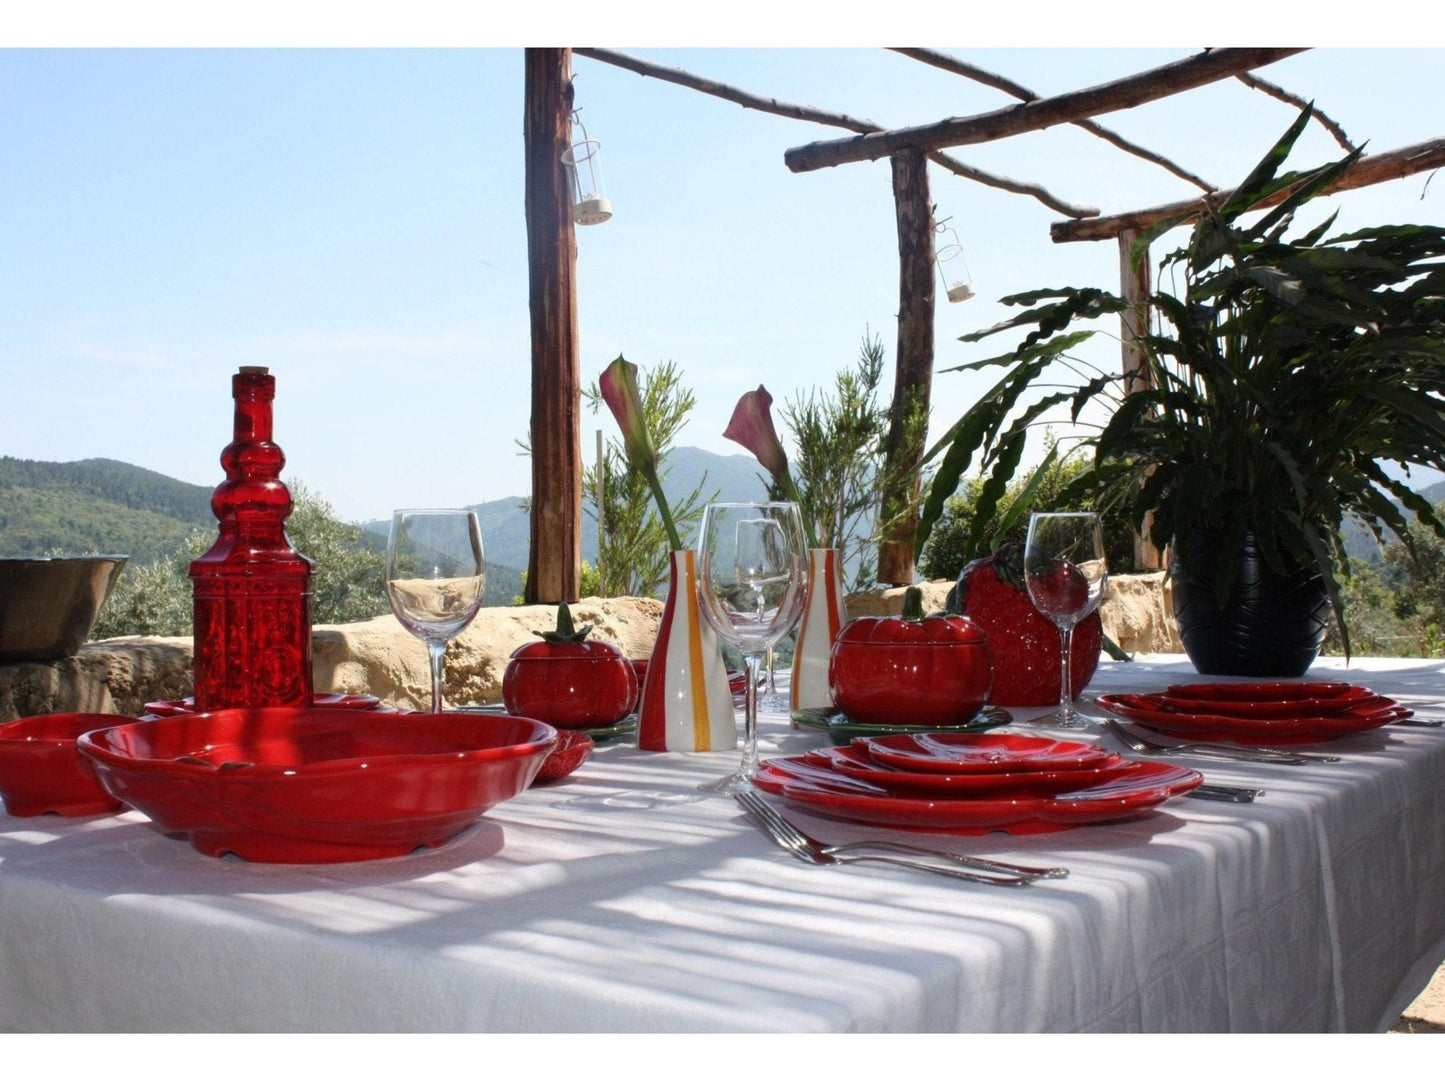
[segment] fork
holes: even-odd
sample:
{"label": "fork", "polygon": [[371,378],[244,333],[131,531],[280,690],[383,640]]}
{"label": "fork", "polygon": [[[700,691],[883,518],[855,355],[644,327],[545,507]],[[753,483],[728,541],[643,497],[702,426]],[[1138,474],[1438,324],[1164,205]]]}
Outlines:
{"label": "fork", "polygon": [[1325,755],[1305,755],[1264,748],[1249,748],[1218,744],[1193,744],[1164,745],[1145,740],[1126,728],[1112,717],[1107,717],[1101,722],[1123,743],[1131,750],[1144,755],[1188,755],[1226,760],[1249,761],[1273,764],[1301,765],[1313,760],[1328,762],[1341,762],[1341,757]]}
{"label": "fork", "polygon": [[1000,886],[1018,887],[1032,884],[1035,878],[1016,874],[994,875],[967,870],[956,864],[947,864],[865,850],[853,850],[845,847],[831,848],[807,836],[785,819],[753,792],[741,791],[734,795],[744,809],[760,823],[778,845],[800,861],[813,865],[825,866],[853,862],[873,862],[906,867],[972,882]]}

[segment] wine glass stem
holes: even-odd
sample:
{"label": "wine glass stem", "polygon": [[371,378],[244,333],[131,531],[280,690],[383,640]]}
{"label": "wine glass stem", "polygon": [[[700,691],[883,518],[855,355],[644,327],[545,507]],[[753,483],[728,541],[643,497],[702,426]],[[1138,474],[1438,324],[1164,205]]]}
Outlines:
{"label": "wine glass stem", "polygon": [[757,709],[758,683],[761,667],[761,654],[756,652],[744,653],[746,677],[744,700],[744,740],[738,774],[750,779],[758,773],[757,723]]}
{"label": "wine glass stem", "polygon": [[445,641],[428,641],[427,645],[431,672],[431,711],[439,714],[442,710],[442,698],[444,678],[444,658],[446,645]]}
{"label": "wine glass stem", "polygon": [[1060,682],[1061,686],[1060,713],[1064,718],[1071,718],[1074,714],[1070,668],[1070,656],[1073,625],[1060,626],[1061,646],[1061,661]]}

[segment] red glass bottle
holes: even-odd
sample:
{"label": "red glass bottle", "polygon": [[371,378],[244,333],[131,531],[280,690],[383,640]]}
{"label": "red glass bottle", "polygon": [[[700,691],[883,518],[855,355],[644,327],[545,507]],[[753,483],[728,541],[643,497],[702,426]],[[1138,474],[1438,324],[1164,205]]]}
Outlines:
{"label": "red glass bottle", "polygon": [[242,367],[232,380],[235,403],[234,438],[220,456],[226,479],[214,491],[211,504],[220,526],[214,546],[190,565],[194,606],[194,687],[197,709],[204,711],[230,707],[307,706],[312,700],[311,579],[314,563],[291,546],[284,525],[294,506],[288,488],[278,479],[286,458],[272,439],[275,380],[265,367]]}

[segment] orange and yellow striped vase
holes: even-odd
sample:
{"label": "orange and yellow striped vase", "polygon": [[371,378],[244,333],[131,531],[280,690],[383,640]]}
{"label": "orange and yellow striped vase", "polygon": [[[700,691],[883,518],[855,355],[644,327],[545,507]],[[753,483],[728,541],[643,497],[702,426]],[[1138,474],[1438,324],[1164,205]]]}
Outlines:
{"label": "orange and yellow striped vase", "polygon": [[728,678],[716,633],[702,617],[698,595],[695,550],[672,551],[669,591],[643,688],[639,721],[638,744],[641,749],[657,751],[708,751],[733,749],[737,742],[737,730]]}
{"label": "orange and yellow striped vase", "polygon": [[831,707],[832,703],[828,675],[831,651],[838,632],[848,620],[840,576],[839,550],[834,548],[814,548],[809,550],[808,598],[799,626],[791,673],[791,706],[793,710]]}

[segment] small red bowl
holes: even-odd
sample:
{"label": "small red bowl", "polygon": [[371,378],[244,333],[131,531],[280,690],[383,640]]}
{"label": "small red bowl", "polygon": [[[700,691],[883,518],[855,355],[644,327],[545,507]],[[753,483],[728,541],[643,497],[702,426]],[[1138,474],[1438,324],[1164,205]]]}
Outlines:
{"label": "small red bowl", "polygon": [[547,783],[561,779],[578,769],[591,754],[594,748],[594,740],[583,731],[559,729],[556,746],[543,765],[534,782],[539,783]]}
{"label": "small red bowl", "polygon": [[52,813],[67,817],[106,813],[121,809],[124,805],[103,788],[92,766],[77,750],[77,736],[94,730],[139,723],[135,718],[113,714],[59,713],[20,718],[0,725],[0,794],[10,815],[24,817]]}
{"label": "small red bowl", "polygon": [[166,832],[186,835],[198,850],[217,857],[229,852],[252,862],[329,863],[392,857],[443,844],[472,824],[487,809],[520,793],[533,782],[557,739],[555,729],[528,718],[447,712],[438,714],[320,707],[223,710],[208,714],[181,715],[88,733],[77,742],[110,794],[147,814]]}

